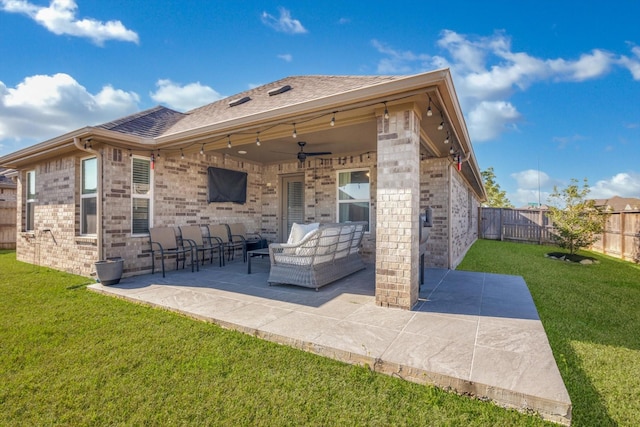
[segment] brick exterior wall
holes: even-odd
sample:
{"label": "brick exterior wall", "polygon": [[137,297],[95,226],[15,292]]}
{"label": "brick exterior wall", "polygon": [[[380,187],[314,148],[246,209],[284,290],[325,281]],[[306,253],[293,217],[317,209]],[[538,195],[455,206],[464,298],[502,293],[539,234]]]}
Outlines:
{"label": "brick exterior wall", "polygon": [[21,171],[18,183],[18,210],[17,215],[18,233],[16,245],[16,256],[18,260],[82,275],[89,275],[97,258],[96,238],[79,237],[79,207],[78,184],[80,177],[80,157],[66,157],[53,160],[35,167],[36,199],[33,231],[25,231],[26,221],[25,191],[26,171]]}
{"label": "brick exterior wall", "polygon": [[452,167],[451,192],[451,258],[452,264],[450,268],[455,268],[462,260],[468,249],[478,238],[478,216],[480,203],[456,169]]}
{"label": "brick exterior wall", "polygon": [[448,268],[449,236],[449,201],[450,197],[449,174],[450,163],[448,158],[432,158],[421,161],[421,200],[420,204],[423,209],[428,206],[432,208],[432,217],[433,227],[431,228],[425,256],[425,265],[429,267]]}
{"label": "brick exterior wall", "polygon": [[[403,246],[401,259],[393,255],[384,263],[393,263],[393,268],[406,269],[407,278],[402,286],[414,286],[417,279],[417,239],[417,222],[414,217],[427,205],[433,208],[434,226],[431,231],[426,260],[427,266],[448,267],[449,253],[449,233],[453,238],[451,259],[458,260],[477,237],[477,199],[467,196],[470,190],[455,170],[450,184],[448,159],[426,159],[418,162],[420,177],[404,168],[403,157],[418,159],[415,127],[417,122],[407,112],[399,112],[397,124],[411,135],[382,140],[382,144],[396,144],[380,158],[375,152],[349,155],[329,159],[309,158],[302,166],[297,160],[277,165],[260,165],[217,154],[187,154],[183,160],[178,153],[162,153],[155,163],[153,224],[157,226],[174,226],[193,224],[244,222],[249,232],[258,232],[270,241],[279,241],[280,180],[283,175],[301,173],[305,175],[305,222],[336,222],[337,172],[341,170],[368,169],[370,173],[371,199],[371,230],[364,238],[362,251],[365,258],[375,262],[377,241],[381,235],[376,228],[379,212],[392,209],[397,223],[384,229],[405,233],[405,237],[386,237],[381,248],[392,239],[400,240]],[[88,276],[94,273],[94,264],[99,255],[96,236],[80,236],[80,177],[81,159],[91,155],[79,152],[74,155],[52,160],[35,166],[37,199],[33,232],[24,232],[26,220],[25,194],[26,170],[20,171],[17,192],[17,260]],[[100,146],[103,162],[102,183],[104,190],[102,225],[104,229],[103,258],[122,257],[125,261],[125,276],[149,272],[151,265],[148,237],[131,237],[131,159],[128,152],[117,148]],[[207,166],[248,172],[247,203],[243,205],[231,203],[207,203]],[[419,188],[418,206],[414,206],[413,191],[404,194],[393,187],[379,189],[378,164],[383,165],[393,184]],[[403,153],[396,148],[405,146],[412,151]],[[389,128],[381,128],[383,135],[389,135]],[[377,194],[383,195],[385,200],[377,201]],[[450,210],[456,220],[449,222]]]}

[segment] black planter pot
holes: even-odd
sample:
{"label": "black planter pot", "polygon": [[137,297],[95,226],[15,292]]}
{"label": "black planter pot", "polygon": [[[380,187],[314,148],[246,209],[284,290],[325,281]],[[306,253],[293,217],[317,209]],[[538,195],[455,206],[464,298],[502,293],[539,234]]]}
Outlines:
{"label": "black planter pot", "polygon": [[118,284],[121,278],[123,270],[123,264],[124,260],[119,257],[114,258],[109,258],[106,260],[102,260],[95,262],[95,267],[99,282],[105,285],[113,285]]}

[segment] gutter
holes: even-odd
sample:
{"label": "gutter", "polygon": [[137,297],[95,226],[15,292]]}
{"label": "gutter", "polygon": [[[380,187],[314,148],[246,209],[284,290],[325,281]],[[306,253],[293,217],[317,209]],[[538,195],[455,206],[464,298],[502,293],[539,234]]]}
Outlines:
{"label": "gutter", "polygon": [[[102,211],[103,199],[103,157],[101,152],[90,147],[90,145],[87,149],[86,144],[81,143],[80,137],[73,137],[73,143],[78,150],[94,154],[98,160],[98,176],[99,178],[98,183],[96,207],[97,212],[96,213],[97,217],[96,226],[97,245],[98,253],[98,260],[104,260],[103,237]],[[90,138],[85,141],[90,141]]]}

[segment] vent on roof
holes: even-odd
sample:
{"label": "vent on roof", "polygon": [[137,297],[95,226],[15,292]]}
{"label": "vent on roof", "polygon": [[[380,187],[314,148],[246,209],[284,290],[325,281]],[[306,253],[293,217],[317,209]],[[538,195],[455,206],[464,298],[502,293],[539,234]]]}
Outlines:
{"label": "vent on roof", "polygon": [[292,89],[293,88],[289,85],[284,85],[284,86],[274,89],[273,89],[268,92],[269,96],[272,96],[280,94],[288,91]]}
{"label": "vent on roof", "polygon": [[229,102],[228,106],[233,107],[247,102],[252,99],[248,96],[244,96],[246,97],[236,99]]}

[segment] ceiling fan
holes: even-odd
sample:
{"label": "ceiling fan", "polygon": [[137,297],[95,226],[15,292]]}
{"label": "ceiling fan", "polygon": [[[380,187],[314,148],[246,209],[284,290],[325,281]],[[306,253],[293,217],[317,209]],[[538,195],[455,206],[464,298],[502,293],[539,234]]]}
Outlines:
{"label": "ceiling fan", "polygon": [[302,141],[298,141],[298,145],[300,146],[300,150],[297,154],[297,158],[300,162],[304,162],[306,160],[307,156],[315,156],[330,155],[333,153],[329,152],[304,152],[304,148],[306,144],[306,142]]}

